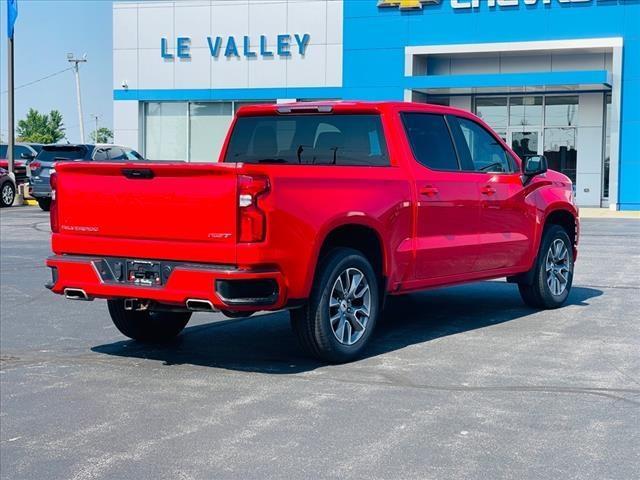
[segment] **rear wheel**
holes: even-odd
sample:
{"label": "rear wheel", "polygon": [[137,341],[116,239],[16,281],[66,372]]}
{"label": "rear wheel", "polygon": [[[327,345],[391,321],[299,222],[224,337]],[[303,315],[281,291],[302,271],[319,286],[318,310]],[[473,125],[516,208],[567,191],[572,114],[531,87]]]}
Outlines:
{"label": "rear wheel", "polygon": [[124,300],[108,300],[108,309],[113,322],[117,329],[124,335],[132,339],[145,342],[160,342],[169,340],[177,336],[184,328],[187,324],[191,316],[190,312],[165,312],[143,311],[125,310],[124,305]]}
{"label": "rear wheel", "polygon": [[374,329],[379,313],[379,294],[377,277],[368,260],[358,251],[347,248],[338,248],[329,253],[322,261],[319,267],[309,300],[304,307],[291,311],[292,326],[302,346],[312,355],[322,360],[334,363],[348,362],[357,358],[365,348]]}
{"label": "rear wheel", "polygon": [[51,205],[51,198],[45,197],[41,198],[38,198],[37,201],[40,208],[44,211],[50,211]]}
{"label": "rear wheel", "polygon": [[16,189],[11,181],[6,181],[0,189],[0,207],[8,207],[13,205],[15,198]]}
{"label": "rear wheel", "polygon": [[535,308],[551,309],[557,308],[564,304],[570,292],[572,285],[574,264],[572,244],[567,233],[561,226],[552,225],[544,232],[534,270],[533,281],[531,285],[520,283],[518,287],[523,300],[528,305]]}

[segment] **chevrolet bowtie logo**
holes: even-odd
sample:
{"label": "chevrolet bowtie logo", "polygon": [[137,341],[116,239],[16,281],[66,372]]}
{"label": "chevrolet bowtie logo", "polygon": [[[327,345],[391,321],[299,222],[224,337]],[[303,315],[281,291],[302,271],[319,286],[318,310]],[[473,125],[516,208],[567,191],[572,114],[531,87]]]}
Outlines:
{"label": "chevrolet bowtie logo", "polygon": [[415,9],[421,9],[424,4],[436,4],[440,3],[440,0],[379,0],[378,7],[398,7],[402,10]]}

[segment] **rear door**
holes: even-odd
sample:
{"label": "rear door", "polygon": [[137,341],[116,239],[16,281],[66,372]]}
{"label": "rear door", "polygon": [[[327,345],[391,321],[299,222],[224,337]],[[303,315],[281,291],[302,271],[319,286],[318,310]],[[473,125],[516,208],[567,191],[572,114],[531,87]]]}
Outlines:
{"label": "rear door", "polygon": [[477,186],[480,197],[479,253],[475,269],[479,271],[507,268],[526,263],[530,245],[530,238],[533,233],[534,219],[530,217],[525,207],[524,192],[521,175],[514,160],[495,135],[475,121],[460,117],[450,117],[449,122],[452,128],[460,156],[478,172],[478,182]]}
{"label": "rear door", "polygon": [[479,223],[479,196],[477,186],[477,174],[473,172],[462,172],[458,160],[454,144],[445,117],[439,114],[411,112],[401,113],[403,122],[415,161],[409,162],[413,175],[417,197],[417,213],[415,238],[416,246],[416,263],[415,272],[416,280],[426,280],[472,273],[476,261]]}

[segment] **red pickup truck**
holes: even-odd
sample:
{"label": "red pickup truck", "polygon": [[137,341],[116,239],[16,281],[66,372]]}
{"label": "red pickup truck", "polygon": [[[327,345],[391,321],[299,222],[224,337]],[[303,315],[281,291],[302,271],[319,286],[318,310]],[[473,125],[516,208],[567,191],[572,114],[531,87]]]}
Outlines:
{"label": "red pickup truck", "polygon": [[55,254],[46,261],[52,272],[51,291],[78,300],[108,299],[108,309],[117,328],[128,337],[142,341],[159,341],[175,336],[185,327],[193,311],[220,311],[230,317],[246,316],[260,310],[290,309],[292,328],[308,352],[330,363],[356,359],[369,341],[387,296],[472,281],[504,277],[517,284],[525,303],[538,309],[562,306],[570,292],[577,249],[579,221],[569,178],[549,169],[543,156],[520,159],[487,125],[469,112],[435,105],[404,103],[327,102],[252,106],[239,109],[216,164],[189,164],[168,162],[60,163],[51,179],[54,200],[51,207],[52,248]]}

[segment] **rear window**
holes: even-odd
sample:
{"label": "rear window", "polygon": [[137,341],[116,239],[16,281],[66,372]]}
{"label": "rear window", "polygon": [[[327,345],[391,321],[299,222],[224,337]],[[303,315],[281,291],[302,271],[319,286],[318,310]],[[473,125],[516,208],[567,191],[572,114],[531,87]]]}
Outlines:
{"label": "rear window", "polygon": [[74,160],[87,158],[88,149],[83,146],[44,146],[36,158],[41,161],[47,161],[51,162],[57,159],[61,159]]}
{"label": "rear window", "polygon": [[309,114],[307,115],[294,115],[251,117],[239,117],[235,125],[225,157],[225,162],[262,163],[307,165],[376,166],[389,166],[389,160],[379,115],[333,115]]}

